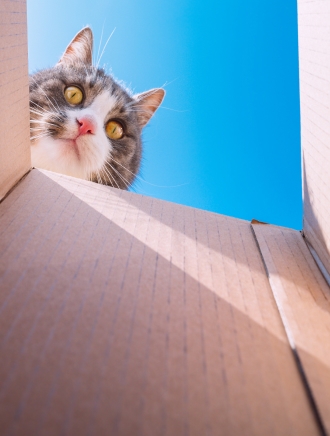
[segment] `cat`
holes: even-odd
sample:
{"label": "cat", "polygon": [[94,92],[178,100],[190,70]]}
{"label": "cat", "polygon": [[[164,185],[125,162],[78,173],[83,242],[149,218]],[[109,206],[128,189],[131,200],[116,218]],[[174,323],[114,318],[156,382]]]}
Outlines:
{"label": "cat", "polygon": [[93,33],[89,27],[84,27],[72,40],[57,64],[53,68],[41,70],[30,76],[30,137],[32,166],[112,186],[116,188],[127,189],[133,182],[140,169],[142,149],[141,132],[163,100],[166,92],[160,87],[134,96],[102,69],[92,65]]}

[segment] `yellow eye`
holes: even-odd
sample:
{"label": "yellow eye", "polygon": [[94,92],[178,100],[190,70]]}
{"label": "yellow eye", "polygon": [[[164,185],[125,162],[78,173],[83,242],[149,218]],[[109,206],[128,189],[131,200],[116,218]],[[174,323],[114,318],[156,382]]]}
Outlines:
{"label": "yellow eye", "polygon": [[117,140],[122,138],[124,134],[124,131],[122,126],[119,122],[115,121],[109,121],[106,125],[105,129],[106,131],[107,136],[111,139]]}
{"label": "yellow eye", "polygon": [[77,87],[73,86],[70,86],[66,88],[64,92],[64,96],[67,102],[72,105],[77,105],[81,103],[83,99],[83,94],[81,90]]}

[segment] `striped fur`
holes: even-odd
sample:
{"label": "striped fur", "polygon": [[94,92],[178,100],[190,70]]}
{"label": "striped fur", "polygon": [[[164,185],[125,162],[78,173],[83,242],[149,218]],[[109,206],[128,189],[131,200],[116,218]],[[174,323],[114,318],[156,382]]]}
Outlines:
{"label": "striped fur", "polygon": [[[31,153],[33,166],[85,179],[123,189],[127,189],[133,182],[140,168],[142,150],[141,131],[160,104],[165,93],[161,88],[133,96],[102,69],[92,65],[92,50],[93,38],[90,28],[83,28],[71,42],[57,65],[52,68],[40,71],[30,77],[30,99]],[[81,104],[71,107],[64,98],[65,87],[77,85],[83,90],[84,98]],[[120,122],[124,128],[124,137],[118,140],[110,140],[105,133],[105,124],[112,119]],[[79,126],[77,118],[85,115],[94,119],[96,123],[95,133],[76,137]]]}

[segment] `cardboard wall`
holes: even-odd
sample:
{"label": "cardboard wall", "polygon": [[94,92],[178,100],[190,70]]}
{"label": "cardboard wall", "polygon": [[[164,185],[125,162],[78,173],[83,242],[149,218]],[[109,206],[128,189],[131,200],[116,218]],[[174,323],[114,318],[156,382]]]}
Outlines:
{"label": "cardboard wall", "polygon": [[306,381],[306,386],[310,393],[315,404],[315,410],[319,415],[325,434],[330,434],[330,343],[329,339],[330,325],[330,292],[329,287],[311,255],[305,242],[300,233],[294,230],[273,226],[253,225],[254,231],[269,278],[270,285],[290,343]]}
{"label": "cardboard wall", "polygon": [[[34,169],[0,203],[0,433],[16,436],[57,435],[184,435],[330,435],[329,407],[330,351],[328,344],[330,325],[330,297],[329,288],[314,261],[300,232],[267,225],[256,224],[162,201],[45,171]],[[327,156],[327,137],[321,138],[327,127],[326,109],[327,82],[320,83],[316,103],[317,62],[325,78],[324,66],[327,58],[327,2],[309,1],[299,3],[300,21],[300,49],[302,96],[302,128],[304,152],[305,212],[304,231],[324,262],[328,263],[327,178],[325,163]],[[29,168],[29,129],[25,1],[1,1],[1,56],[2,139],[0,151],[0,187],[2,198]],[[313,49],[308,48],[315,38],[315,32],[324,32]],[[306,56],[320,56],[311,63]]]}
{"label": "cardboard wall", "polygon": [[0,139],[0,200],[21,178],[31,167],[29,143],[29,120],[28,67],[27,42],[26,3],[21,1],[0,0],[0,96],[1,106],[0,129],[1,134]]}
{"label": "cardboard wall", "polygon": [[330,271],[330,169],[330,44],[330,2],[322,0],[298,0],[299,47],[299,61],[301,116],[301,134],[303,162],[304,222],[304,234],[317,253],[329,274]]}
{"label": "cardboard wall", "polygon": [[250,224],[244,221],[174,204],[44,171],[33,170],[0,205],[1,234],[0,239],[0,321],[1,341],[0,390],[3,401],[0,408],[0,425],[6,433],[17,435],[88,435],[215,435],[318,435],[318,428],[285,332]]}

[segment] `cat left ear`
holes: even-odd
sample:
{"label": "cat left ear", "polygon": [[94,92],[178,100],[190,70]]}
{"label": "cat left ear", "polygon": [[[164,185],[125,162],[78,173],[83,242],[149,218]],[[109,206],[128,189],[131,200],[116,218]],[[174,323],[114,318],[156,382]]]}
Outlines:
{"label": "cat left ear", "polygon": [[141,128],[145,126],[153,115],[162,102],[165,95],[165,91],[161,88],[157,88],[145,92],[140,94],[138,94],[133,97],[136,101],[134,104],[134,108],[136,108],[137,117]]}
{"label": "cat left ear", "polygon": [[76,63],[83,63],[88,65],[92,65],[93,39],[93,35],[92,31],[88,26],[79,31],[70,43],[58,63],[59,64],[66,64],[73,65]]}

